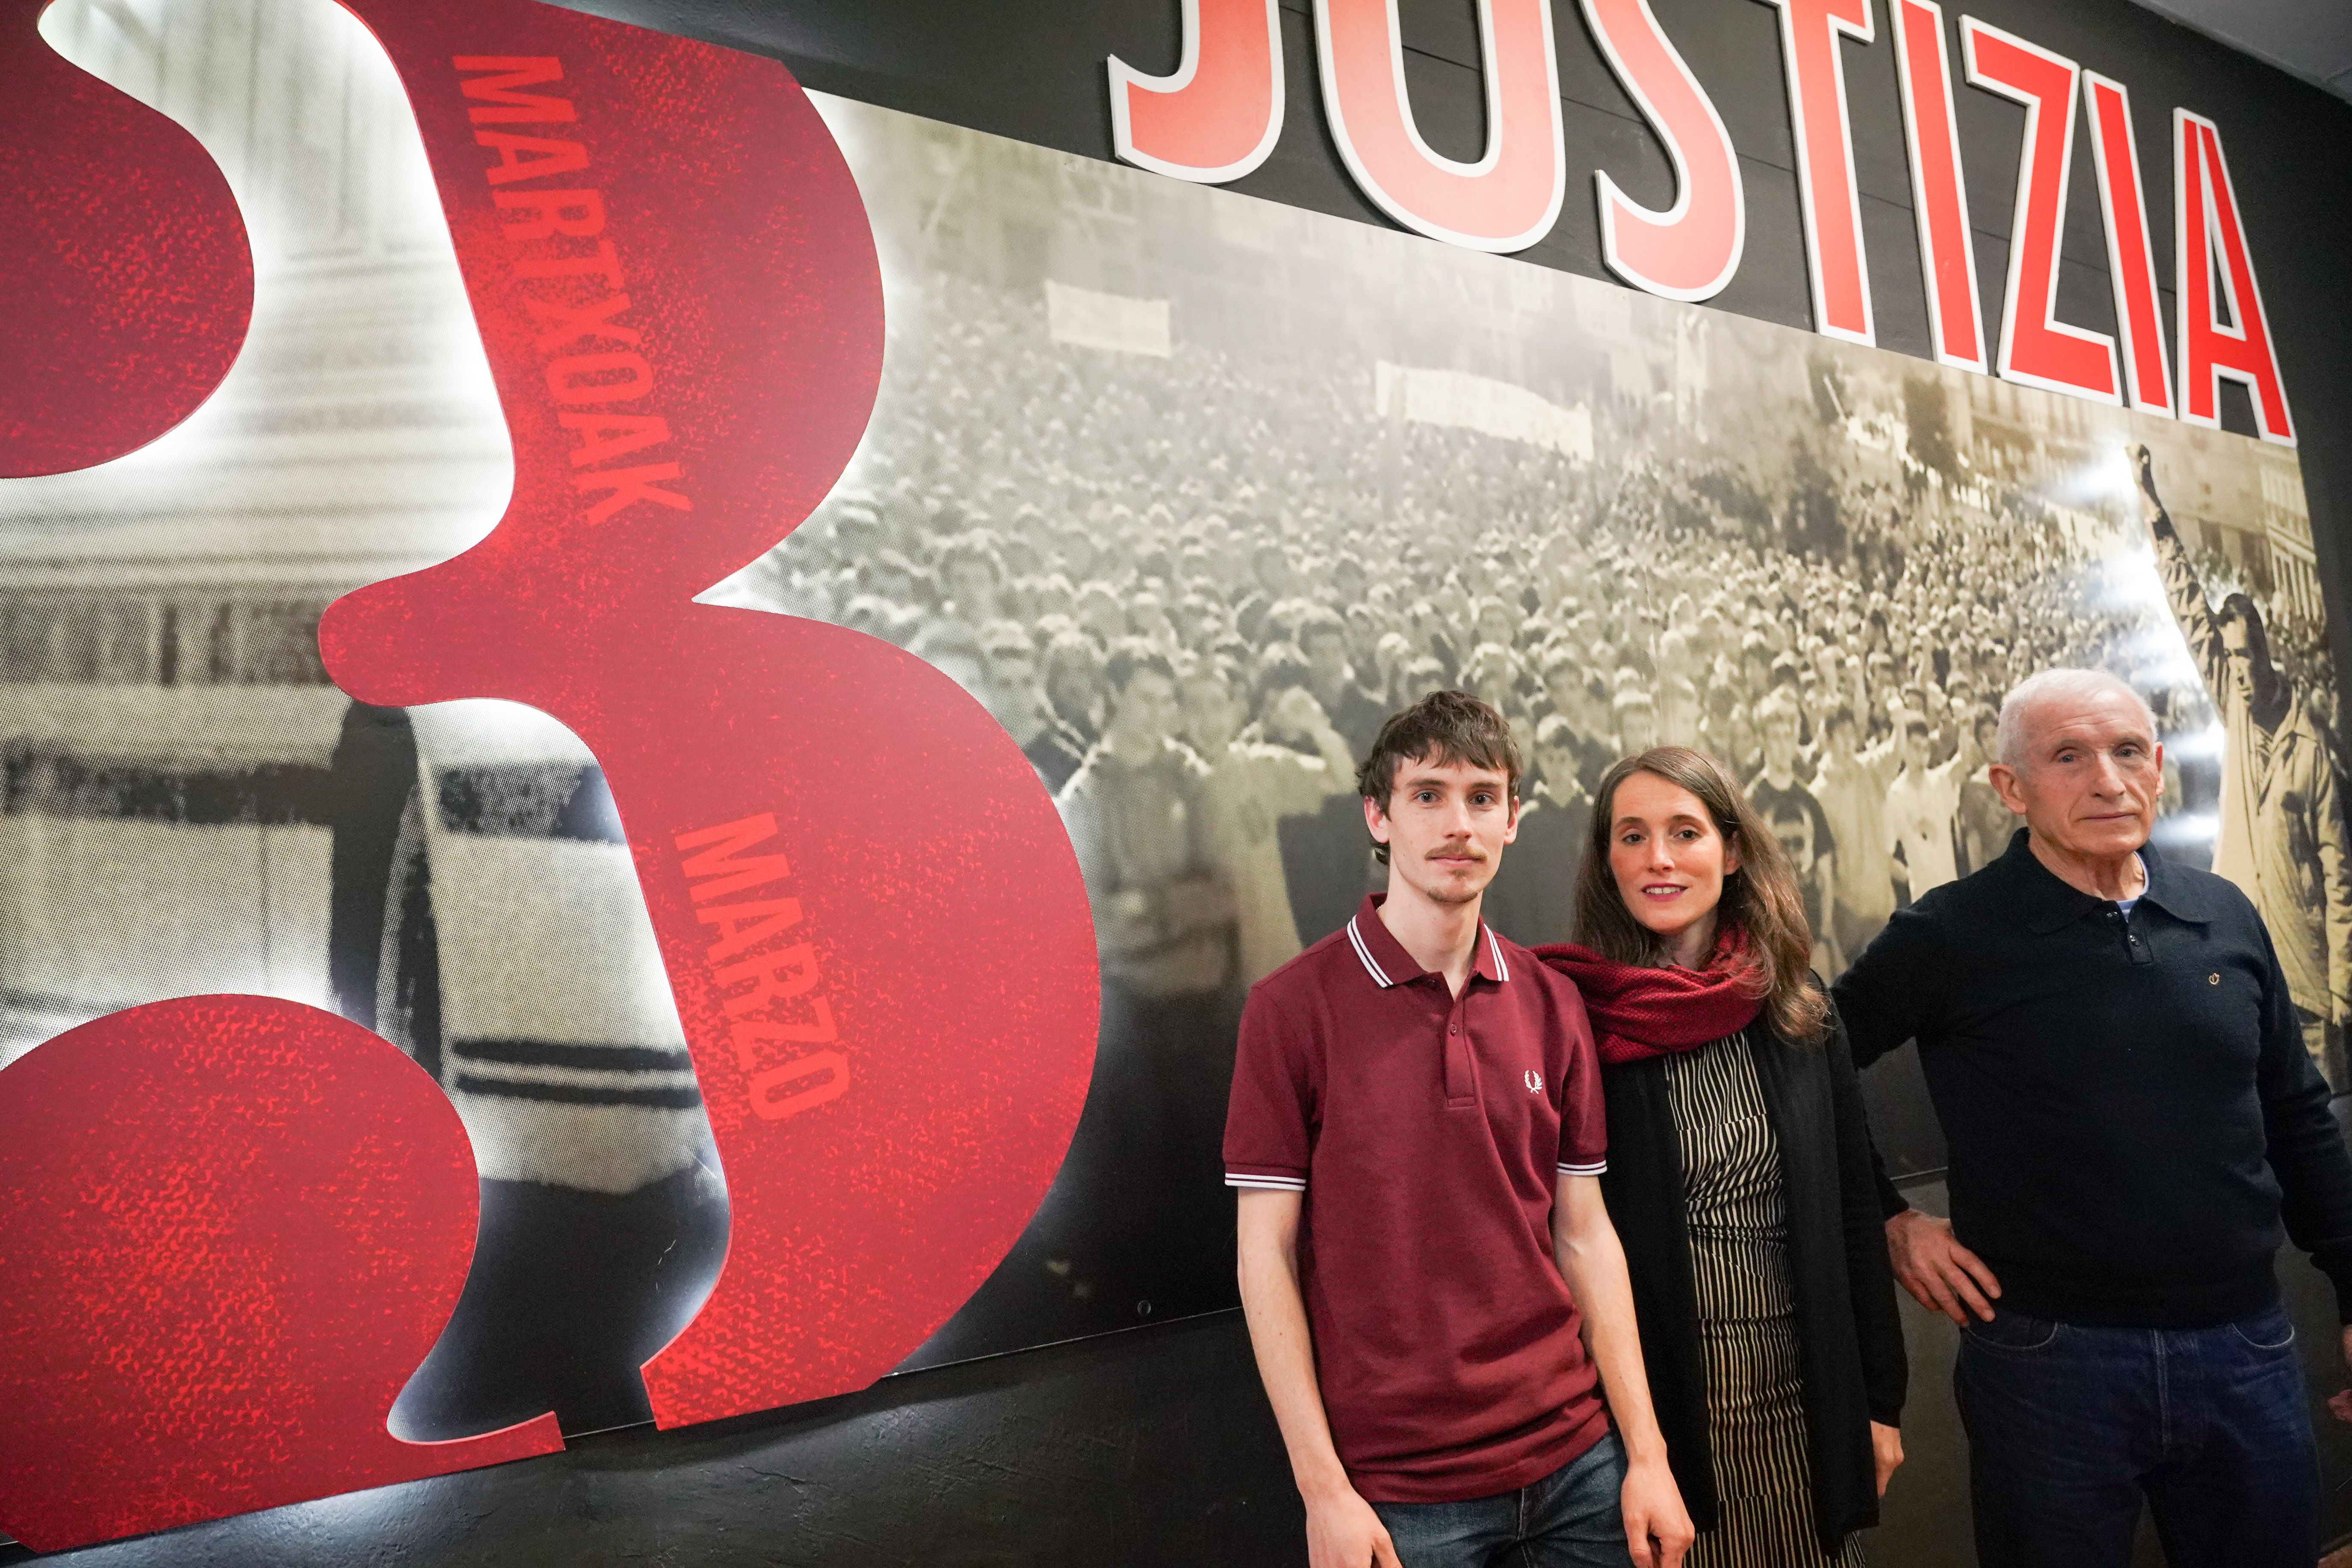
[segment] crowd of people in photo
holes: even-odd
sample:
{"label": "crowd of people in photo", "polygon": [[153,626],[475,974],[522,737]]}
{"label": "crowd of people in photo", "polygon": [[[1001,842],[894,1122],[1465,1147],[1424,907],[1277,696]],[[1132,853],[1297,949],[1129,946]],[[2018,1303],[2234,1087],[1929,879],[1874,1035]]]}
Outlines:
{"label": "crowd of people in photo", "polygon": [[[889,639],[984,702],[1054,792],[1091,904],[1102,973],[1101,1028],[1087,1107],[1052,1189],[1013,1252],[926,1352],[939,1360],[1227,1304],[1237,1260],[1251,1342],[1301,1478],[1336,1455],[1351,1488],[1337,1503],[1302,1484],[1312,1537],[1335,1561],[1474,1561],[1444,1486],[1486,1499],[1528,1432],[1592,1426],[1590,1375],[1496,1379],[1530,1301],[1575,1301],[1554,1367],[1600,1366],[1626,1462],[1606,1438],[1536,1486],[1491,1499],[1526,1536],[1622,1526],[1639,1562],[1851,1563],[1902,1459],[1905,1339],[1892,1282],[1960,1325],[1977,1543],[1986,1562],[2123,1561],[2140,1492],[2102,1510],[2047,1502],[2030,1479],[2074,1462],[2045,1408],[2009,1427],[1979,1412],[2063,1405],[2070,1417],[2147,1383],[2113,1346],[2194,1336],[2057,1325],[2229,1321],[2193,1342],[2219,1356],[2293,1342],[2273,1277],[2273,1210],[2233,1228],[2225,1195],[2249,1189],[2225,1151],[2269,1138],[2298,1240],[2340,1284],[2351,1167],[2327,1107],[2332,1042],[2346,1011],[2351,857],[2317,631],[2214,589],[2240,581],[2227,562],[2197,558],[2137,452],[2132,489],[2084,507],[2084,450],[1973,437],[1965,479],[1860,440],[1834,365],[1716,422],[1596,395],[1590,453],[1407,416],[1373,364],[1175,342],[1165,356],[1055,344],[1043,313],[1009,290],[936,273],[901,310],[888,380],[852,484],[720,596],[836,622]],[[2210,1458],[2192,1479],[2146,1484],[2171,1529],[2302,1561],[2315,1531],[2305,1374],[2291,1351],[2214,1402],[2272,1436],[2245,1443],[2247,1473],[2283,1479],[2234,1487]],[[1858,1069],[1918,1040],[1966,1245],[1948,1223],[1906,1207],[1874,1152]],[[1402,1106],[1440,1058],[1456,1100],[1454,1037],[1478,988],[1477,1060],[1507,1064],[1496,1127],[1552,1110],[1522,1171]],[[1510,965],[1570,975],[1598,1072],[1579,1069],[1514,1033]],[[1527,1251],[1519,1197],[1490,1208],[1461,1194],[1501,1177],[1514,1195],[1556,1184],[1545,1247],[1516,1274],[1495,1260]],[[1493,1447],[1430,1419],[1450,1362],[1493,1407]],[[1484,882],[1466,936],[1421,882]],[[2200,1064],[2230,1037],[2246,1092],[2214,1090]],[[2237,978],[2265,966],[2272,1005],[2256,1041]],[[1507,852],[1488,788],[1523,759]],[[2116,984],[2113,933],[2170,990]],[[2098,1432],[2118,1475],[2144,1403]],[[2150,1068],[2119,1095],[2106,1063],[2146,1047]],[[2082,1131],[2144,1115],[2126,1150]],[[1769,1022],[1739,954],[1775,974]],[[1445,1325],[1475,1297],[1483,1314],[1457,1344]]]}
{"label": "crowd of people in photo", "polygon": [[[1065,808],[1094,900],[1107,976],[1152,995],[1234,994],[1345,920],[1370,871],[1352,774],[1384,715],[1440,687],[1477,692],[1507,715],[1531,763],[1519,838],[1488,907],[1496,927],[1529,943],[1569,939],[1572,879],[1594,784],[1610,761],[1659,742],[1686,742],[1720,755],[1748,786],[1798,864],[1824,973],[1835,974],[1895,908],[2000,854],[2014,825],[1984,776],[1997,702],[2017,679],[2052,664],[2145,667],[2162,606],[2116,595],[2105,574],[2022,475],[1985,511],[1846,461],[1843,429],[1796,411],[1771,482],[1750,461],[1689,455],[1639,411],[1600,406],[1595,460],[1377,413],[1369,364],[1307,369],[1179,343],[1166,359],[1055,345],[1035,306],[975,281],[941,274],[895,358],[855,484],[731,585],[735,597],[886,637],[951,675],[992,708]],[[2212,722],[2192,681],[2147,693],[2169,729]],[[2195,779],[2170,804],[2197,804]]]}

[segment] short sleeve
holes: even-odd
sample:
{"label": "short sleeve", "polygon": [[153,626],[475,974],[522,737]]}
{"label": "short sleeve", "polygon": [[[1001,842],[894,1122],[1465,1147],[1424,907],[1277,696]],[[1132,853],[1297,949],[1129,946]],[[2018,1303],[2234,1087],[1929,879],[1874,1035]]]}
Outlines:
{"label": "short sleeve", "polygon": [[1804,795],[1804,805],[1811,822],[1816,855],[1837,853],[1838,845],[1824,809],[1812,793],[1807,790]]}
{"label": "short sleeve", "polygon": [[1599,1177],[1606,1169],[1606,1116],[1597,1051],[1580,997],[1573,997],[1561,1010],[1562,1054],[1558,1075],[1561,1087],[1559,1174]]}
{"label": "short sleeve", "polygon": [[1252,991],[1240,1023],[1223,1147],[1227,1186],[1304,1192],[1308,1173],[1315,1088],[1313,1040],[1262,987]]}

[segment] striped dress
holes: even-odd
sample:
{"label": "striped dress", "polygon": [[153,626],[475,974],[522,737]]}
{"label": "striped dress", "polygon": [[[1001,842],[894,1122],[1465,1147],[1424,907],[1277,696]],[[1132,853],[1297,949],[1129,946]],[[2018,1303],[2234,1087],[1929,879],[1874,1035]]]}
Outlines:
{"label": "striped dress", "polygon": [[1699,1536],[1685,1568],[1866,1568],[1858,1537],[1849,1537],[1837,1556],[1823,1558],[1815,1531],[1783,1186],[1777,1139],[1760,1089],[1750,1043],[1744,1033],[1666,1058],[1665,1074],[1683,1168],[1689,1243],[1707,1391],[1708,1427],[1719,1511],[1717,1528]]}

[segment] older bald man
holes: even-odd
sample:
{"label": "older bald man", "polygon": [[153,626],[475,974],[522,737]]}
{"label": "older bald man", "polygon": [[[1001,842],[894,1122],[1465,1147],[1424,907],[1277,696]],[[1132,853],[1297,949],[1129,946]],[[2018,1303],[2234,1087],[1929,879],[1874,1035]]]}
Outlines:
{"label": "older bald man", "polygon": [[1963,1327],[1954,1384],[1969,1440],[1978,1554],[1987,1568],[2125,1568],[2144,1497],[2176,1568],[2307,1568],[2317,1557],[2320,1484],[2302,1364],[2272,1268],[2284,1232],[2312,1255],[2352,1310],[2352,1168],[2270,938],[2248,897],[2222,878],[2162,861],[2147,844],[2162,784],[2161,752],[2146,703],[2126,685],[2099,671],[2048,670],[2024,682],[2003,703],[1990,783],[2026,824],[1999,860],[1899,912],[1834,989],[1859,1064],[1915,1039],[1949,1152],[1950,1222],[1914,1213],[1887,1187],[1889,1245],[1899,1281]]}

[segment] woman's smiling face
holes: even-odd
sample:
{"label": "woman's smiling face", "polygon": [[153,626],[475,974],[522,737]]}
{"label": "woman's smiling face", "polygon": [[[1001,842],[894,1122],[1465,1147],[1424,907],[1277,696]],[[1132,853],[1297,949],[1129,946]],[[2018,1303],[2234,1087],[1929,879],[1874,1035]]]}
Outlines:
{"label": "woman's smiling face", "polygon": [[1703,921],[1710,921],[1720,901],[1725,875],[1738,868],[1737,856],[1696,795],[1653,773],[1636,771],[1619,782],[1612,800],[1610,863],[1615,884],[1627,909],[1643,928],[1670,943]]}

